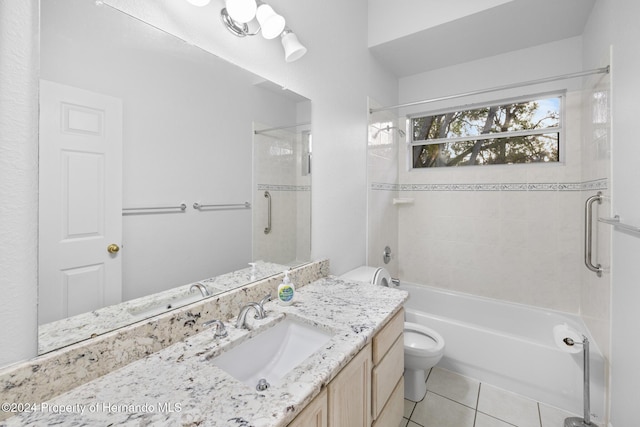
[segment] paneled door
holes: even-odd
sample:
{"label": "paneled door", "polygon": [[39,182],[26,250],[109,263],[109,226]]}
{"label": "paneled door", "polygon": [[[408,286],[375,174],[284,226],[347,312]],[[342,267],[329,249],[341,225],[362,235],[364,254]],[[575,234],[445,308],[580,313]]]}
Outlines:
{"label": "paneled door", "polygon": [[46,323],[120,302],[122,293],[122,272],[120,250],[122,235],[122,103],[120,99],[48,81],[40,80],[39,211],[39,324]]}

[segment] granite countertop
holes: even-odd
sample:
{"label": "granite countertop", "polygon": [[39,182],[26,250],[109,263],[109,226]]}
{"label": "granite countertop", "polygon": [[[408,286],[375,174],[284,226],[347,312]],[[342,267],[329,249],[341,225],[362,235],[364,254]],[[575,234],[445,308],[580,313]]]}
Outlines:
{"label": "granite countertop", "polygon": [[92,311],[45,324],[39,326],[38,353],[42,354],[70,344],[75,343],[148,318],[165,312],[171,308],[183,306],[202,299],[202,295],[197,290],[191,291],[191,286],[195,283],[200,283],[205,286],[212,296],[282,272],[289,267],[259,260],[255,262],[255,269],[246,268],[177,287]]}
{"label": "granite countertop", "polygon": [[[316,281],[299,289],[292,306],[281,306],[275,301],[266,304],[267,318],[263,320],[248,319],[251,330],[237,329],[231,320],[224,323],[230,336],[220,339],[214,338],[212,330],[207,330],[43,403],[24,402],[25,411],[0,423],[7,426],[62,425],[68,426],[123,425],[243,426],[284,426],[294,418],[320,391],[373,337],[400,308],[409,295],[405,291],[343,280],[330,276]],[[326,344],[291,371],[278,383],[261,392],[238,381],[212,363],[211,359],[281,321],[286,317],[311,324],[335,334]]]}

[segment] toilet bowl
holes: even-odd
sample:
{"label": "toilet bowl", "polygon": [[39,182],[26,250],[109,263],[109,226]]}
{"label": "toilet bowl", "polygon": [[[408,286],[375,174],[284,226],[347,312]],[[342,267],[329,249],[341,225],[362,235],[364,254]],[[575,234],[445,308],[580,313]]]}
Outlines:
{"label": "toilet bowl", "polygon": [[[443,337],[434,330],[415,323],[405,322],[404,327],[404,347],[405,369],[404,373],[405,381],[405,398],[414,401],[419,401],[423,399],[427,391],[426,386],[427,372],[440,361],[444,353],[445,343]],[[383,268],[363,266],[355,269],[341,276],[341,278],[384,286],[390,286],[392,282],[389,272]]]}
{"label": "toilet bowl", "polygon": [[426,384],[427,374],[428,370],[437,364],[443,356],[445,344],[442,336],[435,331],[429,328],[415,323],[405,322],[404,326],[405,386],[405,398],[414,401],[419,401],[423,399],[427,391]]}

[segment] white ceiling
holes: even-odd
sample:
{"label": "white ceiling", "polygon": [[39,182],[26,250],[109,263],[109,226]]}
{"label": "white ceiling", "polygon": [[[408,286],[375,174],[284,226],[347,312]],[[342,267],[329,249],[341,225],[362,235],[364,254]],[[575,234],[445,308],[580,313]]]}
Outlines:
{"label": "white ceiling", "polygon": [[[436,0],[369,0],[369,31],[370,51],[386,67],[399,78],[427,71],[581,35],[595,0],[526,0],[496,1],[482,0],[486,9],[478,10],[478,0],[447,0],[447,5],[440,15],[447,18],[437,19],[432,15],[438,10]],[[421,14],[429,15],[421,29],[415,17]],[[414,13],[408,19],[406,10],[399,6],[404,5],[413,7]],[[409,27],[410,31],[400,31],[391,29]],[[382,7],[384,2],[387,6],[387,11]],[[456,2],[459,8],[452,9]]]}

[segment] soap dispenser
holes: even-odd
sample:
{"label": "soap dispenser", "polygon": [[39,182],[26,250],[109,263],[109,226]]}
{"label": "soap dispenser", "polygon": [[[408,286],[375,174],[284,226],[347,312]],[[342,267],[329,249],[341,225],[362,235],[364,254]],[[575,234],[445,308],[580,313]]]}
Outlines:
{"label": "soap dispenser", "polygon": [[255,282],[256,278],[257,271],[256,267],[256,263],[255,262],[251,262],[247,264],[249,264],[251,268],[250,273],[250,280]]}
{"label": "soap dispenser", "polygon": [[288,276],[289,271],[284,271],[284,278],[282,282],[278,287],[278,299],[282,305],[290,305],[293,301],[294,296],[295,292],[295,287],[291,282]]}

